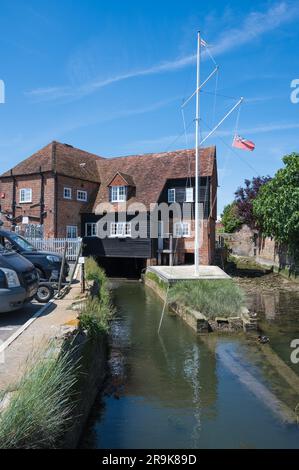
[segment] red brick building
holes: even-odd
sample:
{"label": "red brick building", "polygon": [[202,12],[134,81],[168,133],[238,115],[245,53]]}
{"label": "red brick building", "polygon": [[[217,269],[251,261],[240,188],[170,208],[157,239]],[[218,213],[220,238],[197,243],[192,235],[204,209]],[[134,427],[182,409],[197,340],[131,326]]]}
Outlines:
{"label": "red brick building", "polygon": [[[58,142],[53,142],[0,176],[0,191],[2,218],[7,228],[17,227],[30,233],[35,227],[43,227],[43,237],[67,238],[85,237],[86,254],[91,254],[107,258],[136,258],[152,264],[169,261],[171,250],[174,263],[192,262],[194,252],[194,220],[192,211],[190,219],[183,224],[170,224],[170,233],[164,235],[164,239],[153,240],[149,235],[133,239],[130,235],[131,231],[130,223],[114,222],[105,239],[100,239],[97,233],[97,224],[102,217],[96,212],[100,203],[110,203],[119,217],[120,213],[120,203],[141,203],[149,219],[153,205],[164,202],[168,204],[175,202],[182,205],[187,202],[194,203],[194,189],[195,185],[194,172],[194,150],[185,150],[163,153],[128,156],[107,159]],[[202,222],[200,256],[202,264],[212,264],[214,258],[215,236],[215,227],[217,208],[217,168],[215,147],[201,149],[200,158],[200,186],[199,199],[202,204]],[[172,236],[177,239],[174,246]]]}
{"label": "red brick building", "polygon": [[80,236],[81,220],[81,211],[96,197],[100,184],[97,162],[101,157],[76,149],[69,145],[53,142],[20,163],[0,176],[0,201],[2,213],[8,217],[4,218],[5,226],[11,228],[14,224],[22,229],[26,225],[43,225],[44,238],[60,238]]}

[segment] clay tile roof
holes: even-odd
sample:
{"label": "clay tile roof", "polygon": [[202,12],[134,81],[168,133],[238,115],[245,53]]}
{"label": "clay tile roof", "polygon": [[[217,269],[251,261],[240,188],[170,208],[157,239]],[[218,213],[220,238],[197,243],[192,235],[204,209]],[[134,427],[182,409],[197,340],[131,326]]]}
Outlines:
{"label": "clay tile roof", "polygon": [[130,186],[134,187],[135,185],[134,181],[131,175],[126,174],[122,172],[118,171],[107,184],[107,186],[109,186],[115,178],[118,175],[122,176],[121,177],[128,186]]}
{"label": "clay tile roof", "polygon": [[[18,164],[12,169],[13,174],[17,176],[20,175],[37,173],[41,170],[42,172],[53,171],[68,176],[96,182],[100,182],[100,177],[98,171],[97,161],[102,159],[102,157],[89,153],[66,144],[59,143],[54,141]],[[12,170],[9,170],[0,176],[10,176]]]}
{"label": "clay tile roof", "polygon": [[[195,175],[195,149],[191,150],[181,150],[165,153],[145,154],[97,160],[97,164],[99,169],[101,184],[93,210],[96,208],[97,204],[108,201],[108,193],[107,186],[112,180],[117,173],[129,175],[133,179],[136,189],[134,197],[129,201],[143,203],[148,209],[150,204],[157,202],[165,184],[168,179],[185,178]],[[200,154],[200,176],[211,176],[216,169],[216,147],[202,148]]]}

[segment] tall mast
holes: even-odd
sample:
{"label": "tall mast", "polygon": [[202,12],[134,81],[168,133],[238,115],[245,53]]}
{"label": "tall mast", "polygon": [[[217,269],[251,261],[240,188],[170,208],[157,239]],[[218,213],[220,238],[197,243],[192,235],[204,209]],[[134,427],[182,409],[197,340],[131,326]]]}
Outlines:
{"label": "tall mast", "polygon": [[200,146],[199,139],[199,130],[200,108],[200,63],[201,43],[201,39],[200,32],[198,32],[197,41],[197,68],[196,91],[196,117],[195,121],[196,125],[195,134],[195,238],[194,251],[195,271],[195,275],[199,275],[199,182],[200,178],[199,169]]}

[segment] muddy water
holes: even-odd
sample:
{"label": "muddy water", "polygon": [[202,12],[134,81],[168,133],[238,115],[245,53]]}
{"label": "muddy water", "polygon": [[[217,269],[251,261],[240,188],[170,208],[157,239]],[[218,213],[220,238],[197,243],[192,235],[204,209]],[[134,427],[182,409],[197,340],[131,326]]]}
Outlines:
{"label": "muddy water", "polygon": [[[294,422],[293,410],[299,399],[297,391],[292,389],[265,360],[255,337],[210,335],[207,339],[200,339],[177,317],[166,314],[159,337],[157,331],[163,304],[152,291],[137,282],[123,282],[114,284],[113,294],[117,312],[112,328],[110,368],[110,375],[104,395],[96,402],[81,445],[86,448],[299,448],[299,428]],[[288,343],[293,334],[289,328],[292,307],[297,301],[296,293],[291,292],[289,296],[278,296],[278,304],[266,310],[265,303],[250,286],[248,293],[254,307],[260,311],[273,329],[273,344],[282,357],[288,358]],[[298,303],[295,314],[298,328]],[[281,339],[281,332],[285,339]]]}
{"label": "muddy water", "polygon": [[288,365],[299,375],[299,365],[291,363],[291,351],[292,353],[291,342],[295,339],[299,338],[299,284],[292,283],[287,281],[280,276],[275,274],[269,274],[259,278],[249,279],[248,278],[238,279],[238,282],[245,291],[247,295],[247,304],[250,309],[258,314],[259,325],[265,335],[269,337],[271,346],[281,359]]}

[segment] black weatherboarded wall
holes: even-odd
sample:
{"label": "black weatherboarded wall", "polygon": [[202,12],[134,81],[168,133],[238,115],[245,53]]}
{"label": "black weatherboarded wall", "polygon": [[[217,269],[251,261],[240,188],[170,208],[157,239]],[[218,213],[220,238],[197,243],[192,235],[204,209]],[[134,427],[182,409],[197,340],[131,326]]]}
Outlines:
{"label": "black weatherboarded wall", "polygon": [[[111,257],[134,258],[152,258],[153,248],[154,248],[150,237],[146,238],[129,238],[131,237],[119,238],[115,237],[111,238],[108,237],[103,239],[96,237],[83,237],[83,256],[100,256]],[[88,222],[99,222],[100,216],[93,214],[82,214],[82,233],[85,234],[85,224]]]}

